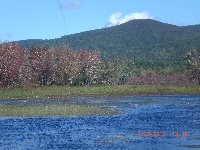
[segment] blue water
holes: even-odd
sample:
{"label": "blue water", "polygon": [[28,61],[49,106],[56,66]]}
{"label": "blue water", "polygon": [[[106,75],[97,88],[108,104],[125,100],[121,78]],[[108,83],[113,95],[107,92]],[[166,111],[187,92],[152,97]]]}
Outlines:
{"label": "blue water", "polygon": [[[115,150],[119,149],[152,150],[193,150],[200,149],[200,95],[156,95],[154,96],[126,96],[114,97],[88,98],[86,103],[95,103],[102,104],[102,107],[107,107],[118,110],[123,113],[118,115],[110,116],[87,116],[77,117],[73,116],[67,117],[33,117],[29,118],[11,117],[0,117],[0,149],[5,150],[29,150],[64,149],[98,149],[102,150],[104,149]],[[77,100],[85,101],[85,98],[81,98]],[[153,132],[161,132],[155,136]]]}

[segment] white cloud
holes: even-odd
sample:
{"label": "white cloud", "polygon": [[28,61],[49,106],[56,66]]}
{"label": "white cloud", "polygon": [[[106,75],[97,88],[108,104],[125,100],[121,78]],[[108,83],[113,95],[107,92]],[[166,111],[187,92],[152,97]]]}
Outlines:
{"label": "white cloud", "polygon": [[121,13],[116,13],[112,14],[109,18],[108,23],[109,23],[112,25],[110,26],[115,25],[119,24],[119,18],[121,17]]}
{"label": "white cloud", "polygon": [[79,5],[81,5],[79,1],[74,1],[70,2],[64,2],[60,4],[60,8],[63,9],[76,8],[81,6]]}
{"label": "white cloud", "polygon": [[152,19],[155,17],[149,16],[151,15],[147,12],[137,12],[129,14],[123,17],[121,17],[121,13],[117,12],[119,13],[113,13],[109,18],[107,25],[107,27],[109,27],[121,24],[131,20],[138,19]]}

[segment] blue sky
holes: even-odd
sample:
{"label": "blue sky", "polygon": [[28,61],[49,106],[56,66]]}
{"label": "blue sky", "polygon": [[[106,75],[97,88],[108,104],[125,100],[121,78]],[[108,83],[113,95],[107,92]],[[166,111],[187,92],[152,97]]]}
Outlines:
{"label": "blue sky", "polygon": [[152,18],[152,19],[171,24],[180,25],[178,26],[200,24],[200,0],[1,0],[0,7],[0,42],[7,40],[11,41],[31,39],[49,39],[58,38],[62,36],[85,31],[103,28],[120,24],[133,19],[143,19]]}

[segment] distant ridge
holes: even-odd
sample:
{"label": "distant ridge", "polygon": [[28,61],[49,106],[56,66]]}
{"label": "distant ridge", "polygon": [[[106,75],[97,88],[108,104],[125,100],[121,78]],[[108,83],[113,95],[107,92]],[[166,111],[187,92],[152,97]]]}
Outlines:
{"label": "distant ridge", "polygon": [[200,48],[200,25],[181,26],[177,26],[165,23],[150,19],[141,19],[139,20],[132,20],[123,24],[115,26],[73,34],[61,37],[61,38],[46,40],[27,40],[17,41],[21,46],[25,46],[29,48],[33,45],[39,46],[44,45],[56,46],[61,45],[64,43],[69,44],[69,46],[75,50],[83,49],[94,50],[99,50],[103,57],[110,56],[113,52],[117,53],[122,56],[133,59],[137,62],[137,64],[143,67],[159,66],[163,67],[171,65],[180,65],[182,61],[182,57],[186,51],[196,48],[198,51]]}

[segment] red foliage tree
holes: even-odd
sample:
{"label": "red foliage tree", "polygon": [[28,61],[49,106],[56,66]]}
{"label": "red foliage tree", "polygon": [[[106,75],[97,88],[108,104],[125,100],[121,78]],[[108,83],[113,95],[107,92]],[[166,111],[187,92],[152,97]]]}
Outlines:
{"label": "red foliage tree", "polygon": [[67,46],[61,46],[56,49],[55,54],[53,59],[54,65],[53,65],[54,70],[53,75],[53,83],[59,85],[73,84],[72,83],[74,78],[77,78],[78,74],[77,67],[77,61],[75,56],[75,52],[71,51],[73,50]]}
{"label": "red foliage tree", "polygon": [[45,85],[49,84],[48,82],[52,76],[53,68],[53,64],[52,57],[53,57],[51,53],[51,48],[47,46],[42,46],[44,47],[36,48],[38,47],[33,47],[30,53],[30,57],[29,58],[31,65],[33,69],[35,79],[41,84],[39,85]]}
{"label": "red foliage tree", "polygon": [[20,86],[25,86],[25,83],[27,83],[31,82],[31,75],[24,72],[28,72],[31,73],[31,69],[29,65],[28,58],[28,54],[27,50],[23,47],[21,47],[16,43],[11,43],[5,42],[1,44],[0,45],[0,85],[1,87]]}

